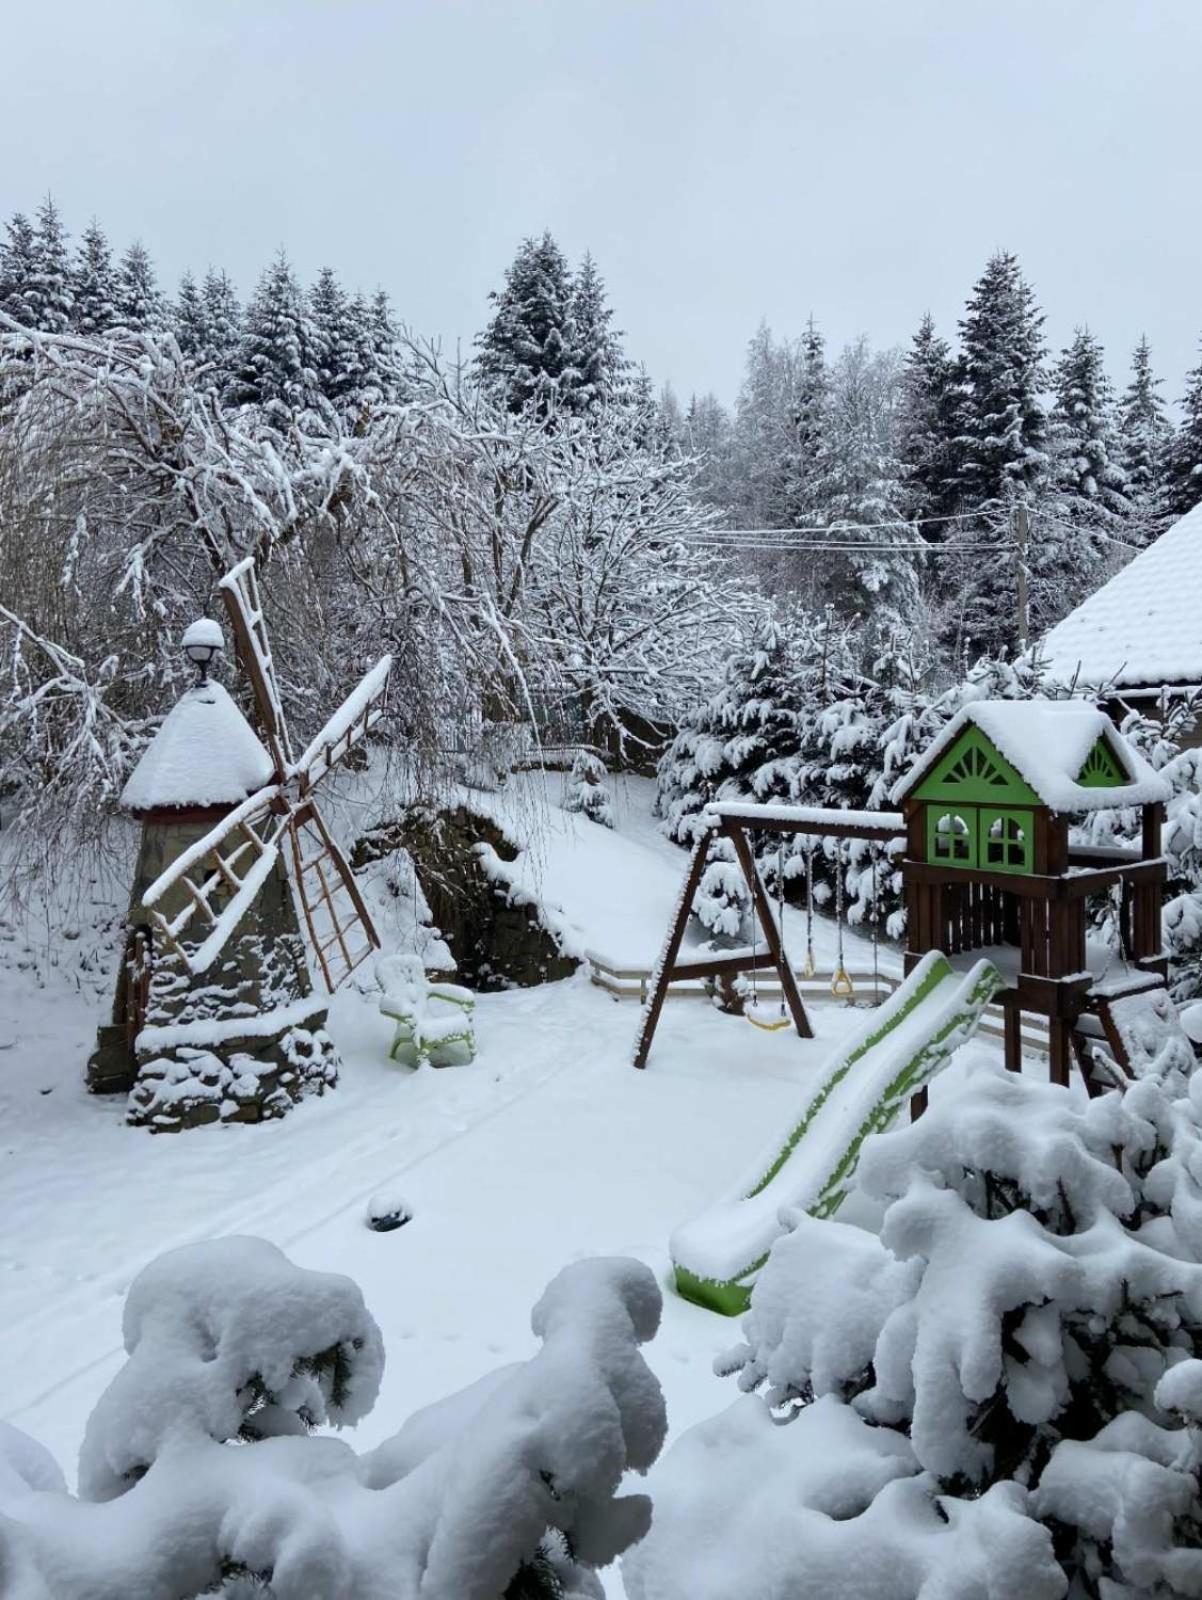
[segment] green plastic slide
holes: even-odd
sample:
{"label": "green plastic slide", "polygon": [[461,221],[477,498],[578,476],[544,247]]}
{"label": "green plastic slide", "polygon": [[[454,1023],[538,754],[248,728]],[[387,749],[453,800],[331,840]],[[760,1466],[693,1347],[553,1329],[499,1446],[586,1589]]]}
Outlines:
{"label": "green plastic slide", "polygon": [[849,1191],[865,1137],[889,1127],[905,1104],[945,1066],[956,1049],[974,1034],[982,1013],[1004,984],[996,968],[987,960],[978,961],[967,973],[955,971],[941,952],[928,953],[897,991],[820,1070],[819,1083],[783,1144],[775,1144],[722,1200],[673,1232],[670,1245],[677,1289],[686,1299],[726,1315],[738,1315],[747,1309],[754,1280],[774,1240],[786,1230],[779,1216],[783,1209],[801,1210],[820,1218],[832,1217]]}

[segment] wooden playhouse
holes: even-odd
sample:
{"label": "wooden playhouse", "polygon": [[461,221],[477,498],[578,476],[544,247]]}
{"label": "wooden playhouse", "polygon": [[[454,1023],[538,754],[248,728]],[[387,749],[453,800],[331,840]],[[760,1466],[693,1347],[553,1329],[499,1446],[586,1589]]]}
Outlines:
{"label": "wooden playhouse", "polygon": [[[970,704],[950,722],[892,794],[905,819],[904,879],[907,908],[907,971],[933,948],[955,957],[971,951],[1014,952],[1003,968],[1010,984],[1004,994],[1007,1064],[1017,1071],[1021,1054],[1021,1012],[1035,1013],[1048,1019],[1051,1076],[1067,1082],[1075,1031],[1087,1013],[1098,1013],[1104,1027],[1107,1000],[1119,988],[1163,985],[1166,967],[1161,947],[1161,907],[1166,871],[1159,838],[1169,789],[1101,711],[1080,701],[983,701]],[[1074,843],[1072,835],[1096,813],[1118,810],[1136,813],[1140,843],[1134,848]],[[1122,946],[1116,973],[1094,952],[1087,937],[1091,897],[1113,895]]]}

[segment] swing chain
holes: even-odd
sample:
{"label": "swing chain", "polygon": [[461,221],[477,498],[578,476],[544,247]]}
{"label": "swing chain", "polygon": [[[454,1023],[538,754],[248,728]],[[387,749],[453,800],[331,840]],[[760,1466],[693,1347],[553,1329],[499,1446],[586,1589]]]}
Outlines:
{"label": "swing chain", "polygon": [[843,919],[844,894],[843,877],[843,865],[838,844],[836,842],[835,851],[836,920],[837,940],[837,967],[832,979],[831,992],[833,997],[850,1000],[854,998],[854,985],[845,965]]}

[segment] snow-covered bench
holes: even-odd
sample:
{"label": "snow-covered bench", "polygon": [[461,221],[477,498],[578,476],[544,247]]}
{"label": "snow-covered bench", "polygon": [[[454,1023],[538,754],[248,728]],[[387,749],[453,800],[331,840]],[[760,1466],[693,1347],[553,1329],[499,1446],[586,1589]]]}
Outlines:
{"label": "snow-covered bench", "polygon": [[383,993],[379,1005],[380,1012],[397,1023],[389,1058],[414,1067],[427,1060],[433,1066],[464,1065],[475,1057],[475,1038],[473,1018],[475,998],[471,991],[457,984],[428,981],[420,957],[397,954],[379,959],[375,972]]}

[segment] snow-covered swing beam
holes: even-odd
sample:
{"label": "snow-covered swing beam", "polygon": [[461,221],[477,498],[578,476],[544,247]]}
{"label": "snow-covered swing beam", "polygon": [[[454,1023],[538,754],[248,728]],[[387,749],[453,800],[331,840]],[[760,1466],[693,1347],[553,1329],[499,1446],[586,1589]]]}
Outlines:
{"label": "snow-covered swing beam", "polygon": [[[813,1031],[784,948],[780,929],[757,865],[749,836],[767,833],[780,838],[797,835],[833,839],[863,839],[883,845],[905,836],[906,824],[901,813],[722,802],[706,808],[707,827],[697,838],[661,955],[652,975],[633,1058],[634,1067],[644,1068],[671,982],[722,977],[773,970],[778,974],[783,1003],[799,1037],[811,1038]],[[694,898],[716,841],[728,839],[748,887],[754,920],[762,937],[746,949],[722,953],[708,951],[681,958],[681,949]]]}

